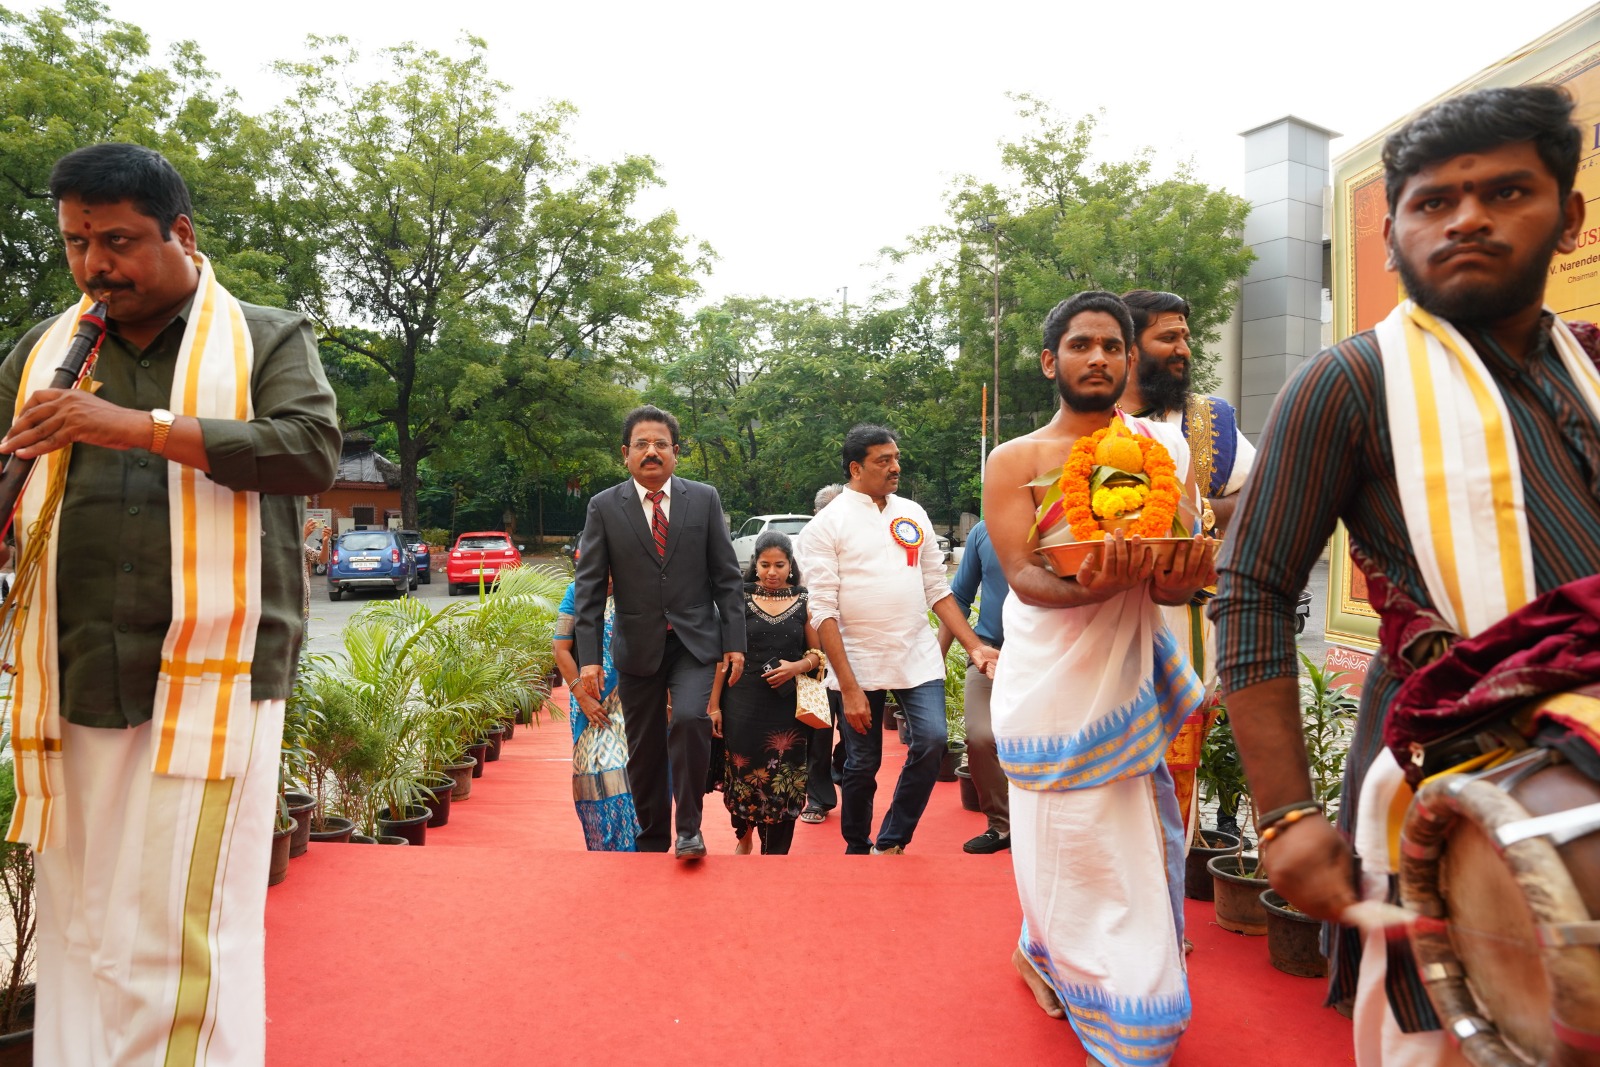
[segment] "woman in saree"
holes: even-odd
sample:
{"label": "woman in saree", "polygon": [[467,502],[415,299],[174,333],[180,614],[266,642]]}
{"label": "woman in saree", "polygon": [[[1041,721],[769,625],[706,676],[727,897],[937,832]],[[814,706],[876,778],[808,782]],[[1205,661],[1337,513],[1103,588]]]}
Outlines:
{"label": "woman in saree", "polygon": [[623,722],[623,711],[617,691],[618,676],[611,655],[614,604],[607,598],[603,639],[603,690],[599,701],[577,684],[580,669],[574,654],[575,586],[570,584],[558,609],[552,647],[557,666],[571,694],[570,715],[573,739],[573,789],[575,805],[589,851],[634,851],[639,825],[627,777],[627,745]]}

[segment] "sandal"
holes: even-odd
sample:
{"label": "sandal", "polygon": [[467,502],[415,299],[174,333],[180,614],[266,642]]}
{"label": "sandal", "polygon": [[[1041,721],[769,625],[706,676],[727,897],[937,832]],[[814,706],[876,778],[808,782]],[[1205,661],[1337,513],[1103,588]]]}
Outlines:
{"label": "sandal", "polygon": [[827,816],[827,812],[822,809],[807,807],[800,813],[799,817],[800,821],[812,824],[818,824],[824,822]]}

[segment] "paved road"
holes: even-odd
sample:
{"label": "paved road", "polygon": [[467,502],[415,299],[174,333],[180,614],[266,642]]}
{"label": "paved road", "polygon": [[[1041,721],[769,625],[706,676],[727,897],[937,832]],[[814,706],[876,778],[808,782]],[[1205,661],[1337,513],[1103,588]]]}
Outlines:
{"label": "paved road", "polygon": [[[328,601],[326,578],[313,576],[310,652],[337,652],[340,647],[340,633],[351,616],[371,601],[384,598],[384,594],[363,592],[345,594],[338,603]],[[1324,659],[1327,647],[1323,637],[1328,580],[1328,564],[1320,560],[1314,568],[1308,586],[1313,596],[1311,615],[1305,630],[1298,640],[1298,646],[1320,667]],[[410,595],[422,598],[436,608],[449,600],[442,573],[435,573],[433,584],[418,586]],[[547,558],[530,558],[527,562],[556,563],[555,557]]]}
{"label": "paved road", "polygon": [[[313,575],[311,602],[311,624],[308,651],[320,653],[330,653],[342,650],[341,633],[347,621],[370,602],[392,598],[388,594],[381,592],[346,592],[338,602],[329,601],[326,577]],[[411,596],[421,598],[436,610],[451,599],[442,573],[434,573],[432,584],[420,584],[410,592]]]}

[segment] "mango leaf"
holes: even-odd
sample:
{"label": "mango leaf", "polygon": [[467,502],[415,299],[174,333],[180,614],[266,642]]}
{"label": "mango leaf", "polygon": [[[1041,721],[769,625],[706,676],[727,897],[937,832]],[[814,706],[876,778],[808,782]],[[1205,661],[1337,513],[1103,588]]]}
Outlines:
{"label": "mango leaf", "polygon": [[1064,471],[1064,467],[1058,467],[1035,478],[1026,485],[1029,487],[1041,487],[1060,482],[1059,481]]}
{"label": "mango leaf", "polygon": [[1123,471],[1117,468],[1106,466],[1097,466],[1091,476],[1090,489],[1091,494],[1112,480],[1120,478],[1132,482],[1148,485],[1150,480],[1146,474]]}

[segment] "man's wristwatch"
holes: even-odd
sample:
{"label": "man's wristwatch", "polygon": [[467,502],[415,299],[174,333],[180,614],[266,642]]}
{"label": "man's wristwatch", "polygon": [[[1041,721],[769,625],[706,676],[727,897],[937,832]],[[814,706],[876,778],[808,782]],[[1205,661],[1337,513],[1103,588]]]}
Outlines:
{"label": "man's wristwatch", "polygon": [[158,408],[151,411],[152,423],[152,441],[148,451],[158,456],[163,455],[168,437],[175,420],[175,416],[170,410]]}

